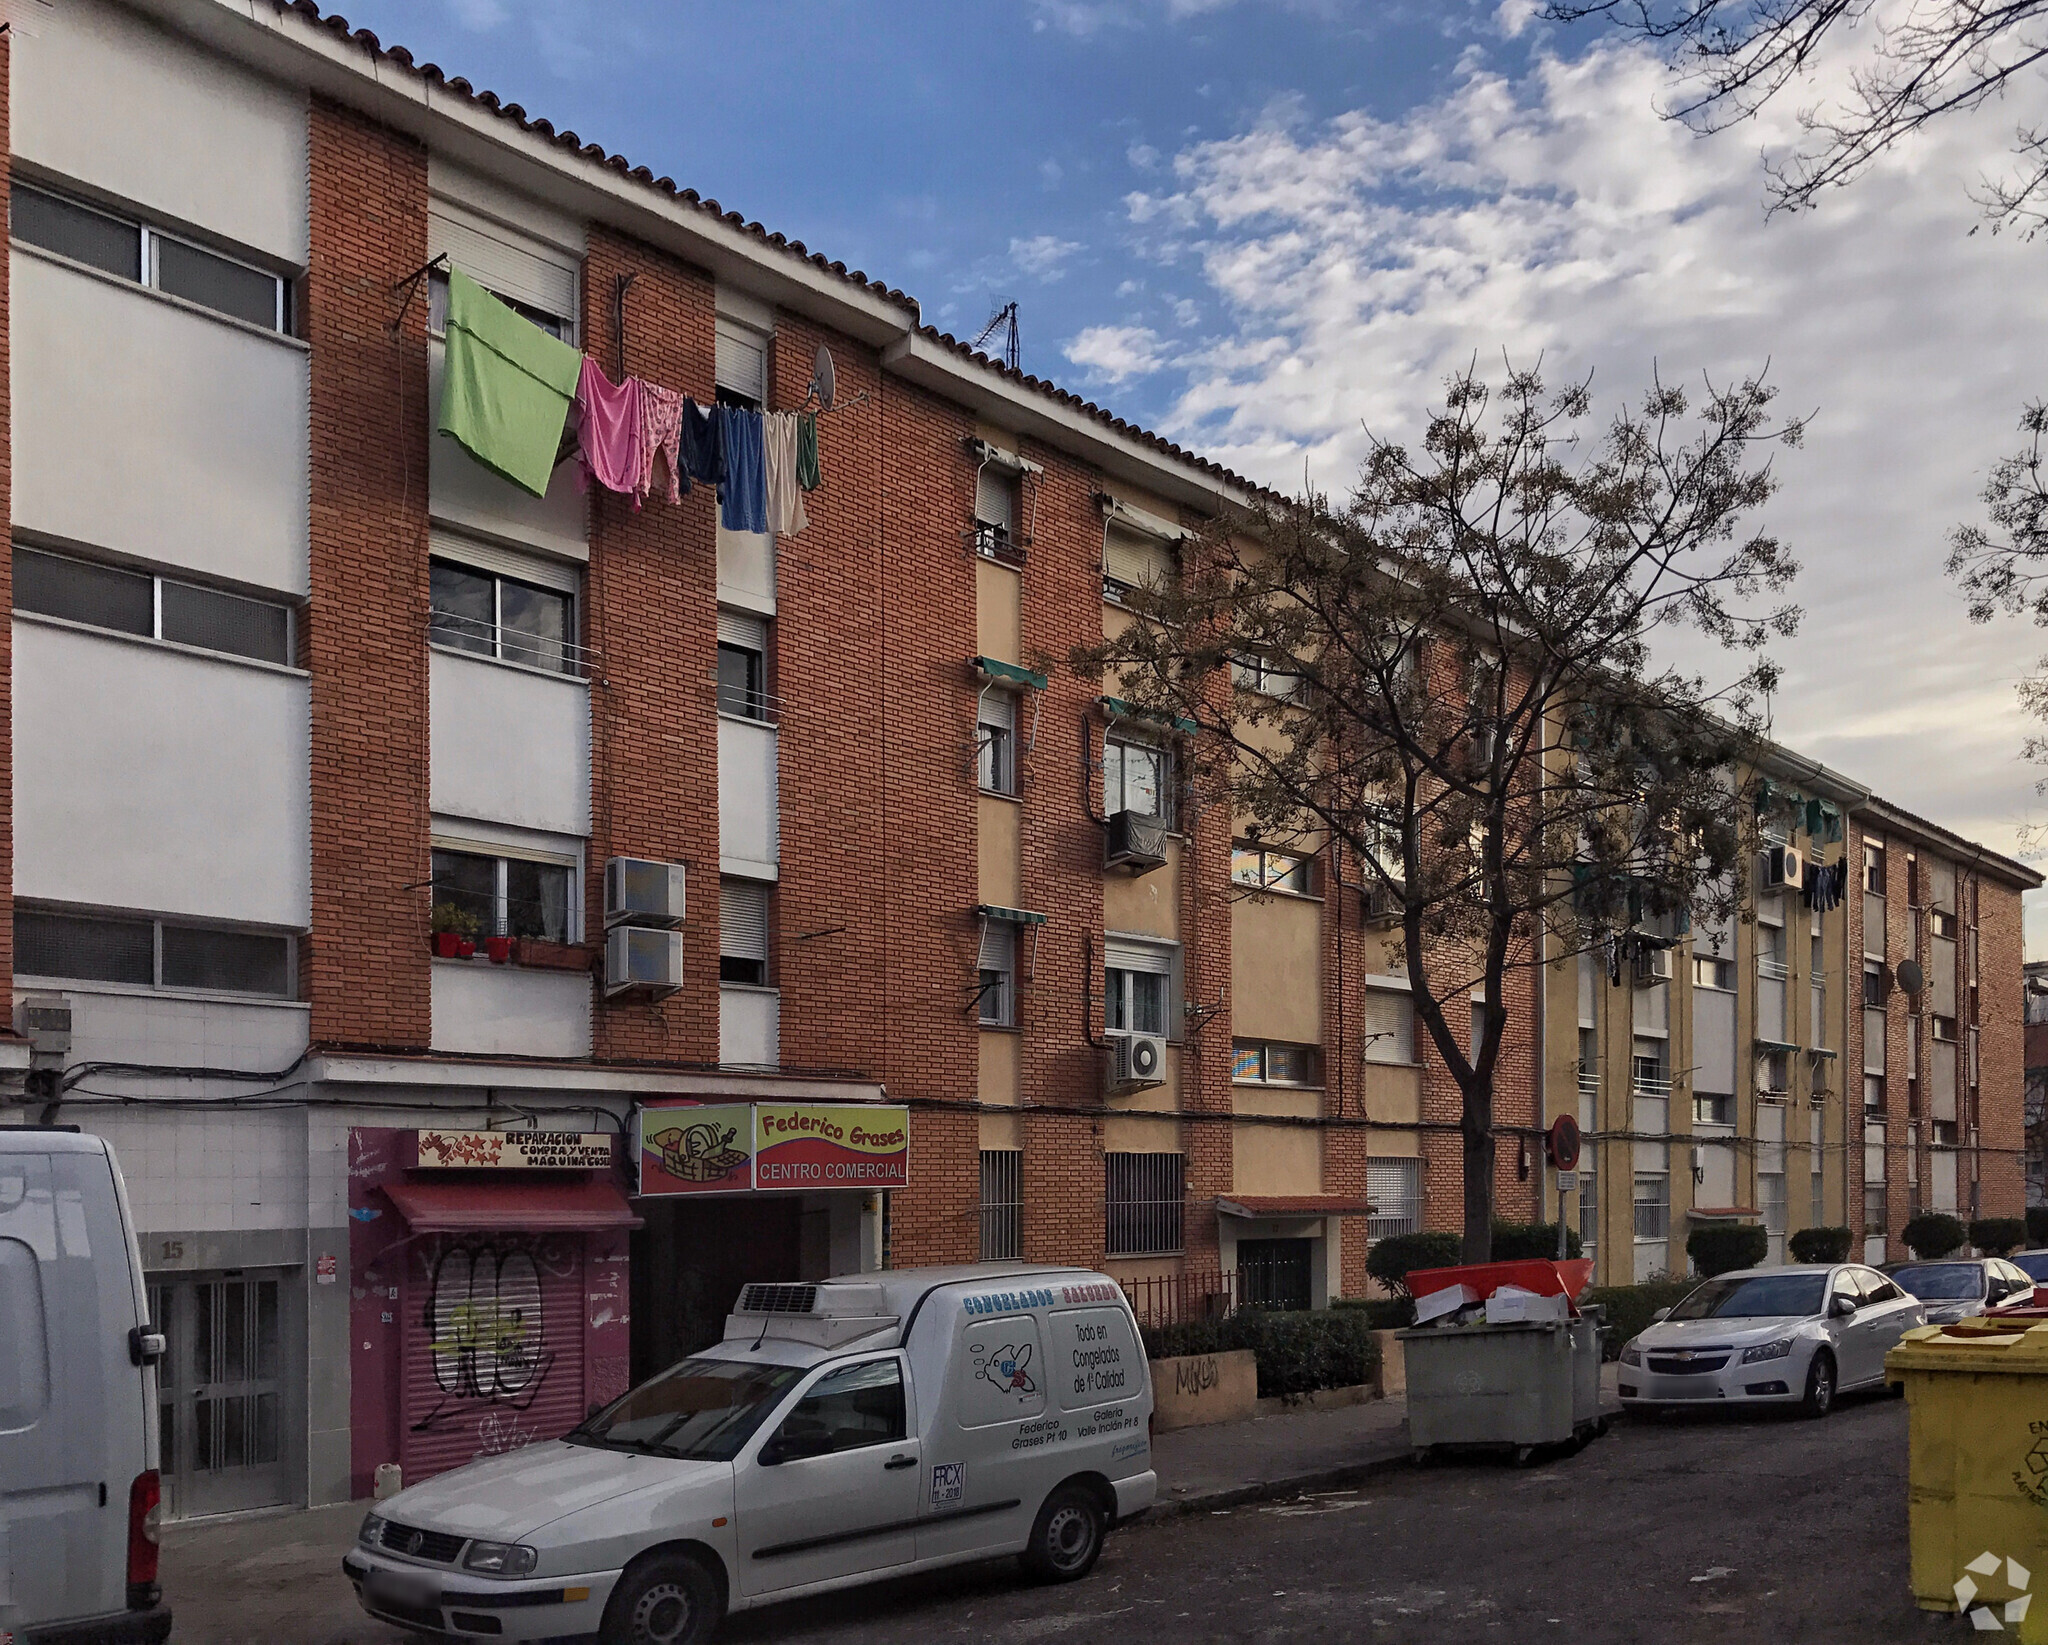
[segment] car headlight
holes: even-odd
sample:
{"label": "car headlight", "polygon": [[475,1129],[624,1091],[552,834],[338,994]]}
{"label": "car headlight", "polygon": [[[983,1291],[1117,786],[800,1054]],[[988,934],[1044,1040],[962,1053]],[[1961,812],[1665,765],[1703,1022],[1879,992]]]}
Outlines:
{"label": "car headlight", "polygon": [[360,1527],[358,1540],[361,1544],[373,1546],[379,1544],[385,1523],[384,1519],[374,1512],[367,1514]]}
{"label": "car headlight", "polygon": [[1620,1363],[1632,1366],[1641,1366],[1642,1362],[1641,1350],[1636,1342],[1632,1340],[1623,1347],[1620,1356]]}
{"label": "car headlight", "polygon": [[522,1576],[532,1572],[537,1562],[537,1551],[531,1547],[483,1541],[472,1542],[463,1562],[466,1568],[476,1571],[508,1576]]}
{"label": "car headlight", "polygon": [[1755,1364],[1788,1357],[1794,1346],[1794,1339],[1787,1337],[1746,1349],[1742,1355],[1741,1364]]}

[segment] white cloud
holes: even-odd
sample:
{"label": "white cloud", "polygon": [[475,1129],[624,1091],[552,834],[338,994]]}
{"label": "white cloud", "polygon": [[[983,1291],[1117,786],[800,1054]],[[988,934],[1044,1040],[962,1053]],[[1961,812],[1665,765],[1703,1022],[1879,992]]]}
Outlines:
{"label": "white cloud", "polygon": [[1079,242],[1064,240],[1050,234],[1042,234],[1027,238],[1012,238],[1009,243],[1009,255],[1012,263],[1023,274],[1047,282],[1056,281],[1064,275],[1066,262],[1083,247]]}
{"label": "white cloud", "polygon": [[1086,328],[1062,346],[1065,359],[1082,368],[1091,380],[1117,384],[1157,370],[1165,362],[1160,352],[1160,339],[1152,329],[1140,326],[1099,325]]}
{"label": "white cloud", "polygon": [[1147,143],[1132,143],[1126,150],[1127,159],[1134,168],[1147,171],[1156,169],[1160,158],[1159,151]]}
{"label": "white cloud", "polygon": [[[1463,361],[1537,360],[1554,383],[1592,371],[1602,401],[1638,394],[1655,365],[1668,377],[1731,376],[1769,366],[1787,412],[1817,411],[1805,449],[1780,458],[1784,489],[1766,516],[1802,559],[1803,633],[1778,648],[1787,679],[1773,706],[1777,735],[1900,803],[2009,851],[2037,799],[2018,750],[2026,729],[2009,688],[2043,646],[2025,626],[1972,627],[1940,568],[1946,527],[1972,515],[1986,463],[2013,445],[2020,403],[2048,386],[2039,364],[2048,311],[2036,250],[1969,231],[1976,219],[1965,189],[2004,152],[2011,116],[1996,109],[1931,130],[1806,217],[1765,221],[1758,148],[1794,137],[1792,103],[1719,140],[1700,140],[1653,112],[1667,82],[1648,54],[1609,44],[1570,64],[1542,57],[1519,83],[1474,68],[1441,99],[1390,122],[1358,112],[1315,126],[1278,111],[1248,131],[1177,154],[1174,191],[1125,197],[1136,249],[1159,262],[1198,260],[1230,332],[1178,364],[1189,376],[1165,423],[1172,435],[1277,487],[1344,486],[1366,448],[1362,425],[1403,437]],[[1068,356],[1108,376],[1126,328],[1099,327],[1074,340]]]}
{"label": "white cloud", "polygon": [[477,32],[485,32],[504,24],[509,14],[503,0],[449,0],[449,6],[462,28]]}
{"label": "white cloud", "polygon": [[1056,189],[1062,181],[1064,173],[1061,165],[1056,159],[1048,158],[1041,162],[1038,168],[1042,187],[1048,190]]}

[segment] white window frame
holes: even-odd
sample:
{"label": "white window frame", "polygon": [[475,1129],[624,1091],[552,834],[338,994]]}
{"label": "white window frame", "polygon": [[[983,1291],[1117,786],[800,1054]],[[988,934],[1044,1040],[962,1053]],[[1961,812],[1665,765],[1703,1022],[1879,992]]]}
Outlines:
{"label": "white window frame", "polygon": [[[1112,729],[1105,734],[1103,765],[1105,815],[1132,808],[1123,803],[1127,796],[1128,786],[1124,780],[1124,750],[1134,750],[1157,757],[1158,764],[1158,809],[1148,812],[1132,811],[1137,815],[1157,820],[1171,830],[1175,827],[1173,748],[1163,740]],[[1117,793],[1111,793],[1111,767],[1115,764]],[[1114,762],[1109,755],[1112,748],[1120,750]]]}
{"label": "white window frame", "polygon": [[[1181,1039],[1181,951],[1178,944],[1128,936],[1110,936],[1104,949],[1104,1033],[1117,1038],[1156,1033],[1172,1042]],[[1158,1029],[1130,1026],[1112,1026],[1120,1016],[1128,1025],[1135,1015],[1136,986],[1133,979],[1143,974],[1160,976],[1164,1024]]]}
{"label": "white window frame", "polygon": [[[1389,1236],[1417,1232],[1421,1229],[1425,1206],[1422,1162],[1418,1156],[1374,1156],[1367,1159],[1367,1196],[1372,1209],[1367,1220],[1367,1243]],[[1389,1185],[1398,1187],[1399,1192],[1388,1192]]]}
{"label": "white window frame", "polygon": [[1400,1056],[1389,1056],[1380,1053],[1381,1035],[1368,1034],[1363,1049],[1363,1060],[1369,1065],[1412,1068],[1418,1066],[1417,1045],[1418,1025],[1411,990],[1403,983],[1367,975],[1364,979],[1369,999],[1396,998],[1403,1007],[1405,1023],[1405,1042],[1391,1048],[1406,1053]]}
{"label": "white window frame", "polygon": [[1304,677],[1298,672],[1257,657],[1235,655],[1231,660],[1232,683],[1237,687],[1281,702],[1298,702],[1305,685]]}
{"label": "white window frame", "polygon": [[[516,860],[569,870],[569,887],[565,920],[566,943],[573,945],[584,941],[584,873],[580,853],[525,843],[509,837],[509,831],[494,839],[481,834],[449,832],[437,827],[430,835],[430,850],[494,859],[496,863],[493,928],[481,935],[501,934],[509,922],[508,863]],[[430,880],[428,889],[431,902],[440,900]]]}
{"label": "white window frame", "polygon": [[[173,575],[58,550],[17,533],[12,547],[15,555],[26,553],[151,582],[152,631],[144,634],[15,606],[13,614],[35,621],[69,626],[132,641],[143,641],[264,668],[285,668],[297,671],[297,607],[290,602],[221,587],[188,575]],[[200,645],[191,641],[166,638],[163,630],[164,590],[165,583],[273,609],[284,614],[286,659],[281,661]]]}
{"label": "white window frame", "polygon": [[[568,563],[521,553],[437,531],[432,534],[429,547],[430,599],[428,639],[431,647],[452,653],[557,678],[587,679],[589,652],[579,641],[583,611],[583,580],[579,569]],[[557,669],[507,653],[503,594],[508,583],[567,600],[566,640],[560,644],[564,663]],[[481,652],[451,643],[435,629],[446,617],[432,608],[431,573],[434,561],[492,581],[492,614],[489,653]],[[533,647],[553,643],[528,635]]]}
{"label": "white window frame", "polygon": [[977,959],[977,1022],[983,1028],[1010,1029],[1018,1026],[1019,926],[1008,920],[985,918],[981,931]]}
{"label": "white window frame", "polygon": [[[976,728],[976,781],[981,792],[1016,798],[1021,790],[1018,727],[1021,705],[1018,693],[990,683],[978,693]],[[992,718],[989,711],[992,703],[1000,705],[998,714]],[[1007,710],[1007,724],[1002,721],[1001,710]]]}
{"label": "white window frame", "polygon": [[[17,900],[14,914],[147,924],[151,927],[152,980],[146,984],[48,975],[23,969],[17,972],[18,977],[77,991],[114,990],[190,998],[213,998],[286,1003],[299,1001],[300,934],[271,928],[211,920],[166,917],[135,910]],[[171,984],[164,981],[164,937],[166,928],[283,940],[286,989],[280,993]]]}
{"label": "white window frame", "polygon": [[[1232,1083],[1261,1085],[1289,1089],[1317,1089],[1321,1087],[1320,1046],[1298,1042],[1241,1038],[1233,1040]],[[1271,1076],[1272,1054],[1275,1049],[1302,1053],[1305,1077],[1299,1079],[1278,1079]],[[1240,1070],[1240,1060],[1248,1053],[1256,1056],[1256,1071],[1248,1074]]]}
{"label": "white window frame", "polygon": [[[774,882],[740,875],[721,875],[719,881],[720,913],[720,982],[722,987],[735,988],[773,989],[775,985],[772,968]],[[734,952],[728,948],[729,923],[725,917],[726,899],[729,891],[740,895],[760,897],[760,954]],[[728,958],[759,964],[762,972],[758,981],[723,978],[723,963]]]}
{"label": "white window frame", "polygon": [[[1231,876],[1233,884],[1272,894],[1308,898],[1314,898],[1313,873],[1315,859],[1312,854],[1266,846],[1251,842],[1237,842],[1232,847]],[[1278,870],[1282,874],[1299,873],[1303,883],[1298,887],[1284,884],[1276,877],[1275,862],[1284,865]],[[1248,879],[1240,870],[1239,857],[1256,856],[1258,861]]]}

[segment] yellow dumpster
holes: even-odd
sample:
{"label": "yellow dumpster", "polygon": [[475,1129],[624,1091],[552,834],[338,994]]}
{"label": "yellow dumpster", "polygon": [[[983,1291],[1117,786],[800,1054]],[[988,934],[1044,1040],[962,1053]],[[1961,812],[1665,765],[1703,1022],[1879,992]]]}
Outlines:
{"label": "yellow dumpster", "polygon": [[2024,1645],[2048,1645],[2048,1319],[1975,1319],[1912,1330],[1886,1355],[1887,1380],[1904,1386],[1909,1411],[1911,1579],[1916,1603],[1925,1610],[1970,1613],[1975,1628],[2015,1634]]}

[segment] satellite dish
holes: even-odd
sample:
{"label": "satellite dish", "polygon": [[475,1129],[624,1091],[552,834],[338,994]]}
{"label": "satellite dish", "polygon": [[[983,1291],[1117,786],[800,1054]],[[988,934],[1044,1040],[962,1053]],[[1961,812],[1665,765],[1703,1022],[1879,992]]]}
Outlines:
{"label": "satellite dish", "polygon": [[820,343],[814,359],[814,372],[810,387],[811,394],[816,396],[822,408],[830,409],[834,403],[836,387],[836,373],[831,353],[826,345]]}
{"label": "satellite dish", "polygon": [[1896,969],[1895,976],[1897,983],[1909,996],[1916,997],[1922,992],[1925,980],[1922,968],[1918,962],[1909,958],[1900,961]]}

